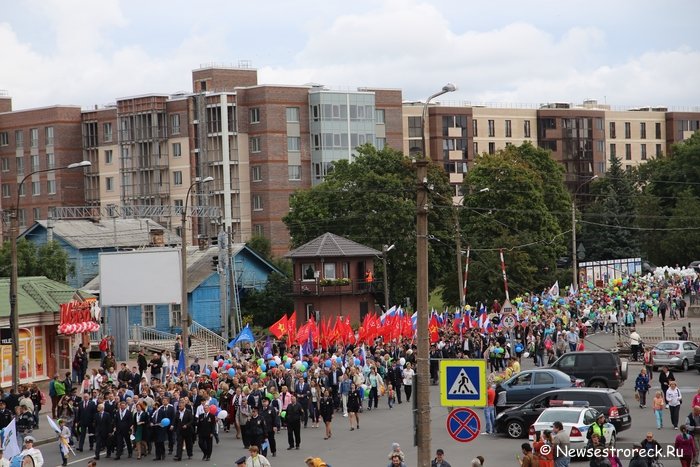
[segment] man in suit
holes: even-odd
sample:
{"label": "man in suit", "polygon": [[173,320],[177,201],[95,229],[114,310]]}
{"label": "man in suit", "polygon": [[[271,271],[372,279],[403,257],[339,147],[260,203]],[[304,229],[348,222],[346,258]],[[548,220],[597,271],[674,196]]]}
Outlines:
{"label": "man in suit", "polygon": [[178,461],[182,461],[183,442],[185,443],[188,459],[191,459],[193,455],[194,419],[192,411],[187,409],[185,398],[179,400],[178,409],[175,415],[175,432],[177,437],[176,448],[176,453],[173,460]]}
{"label": "man in suit", "polygon": [[304,424],[304,428],[306,428],[308,423],[308,415],[310,388],[309,384],[304,380],[303,376],[299,376],[298,380],[295,386],[295,393],[297,401],[303,409],[303,413],[302,415]]}
{"label": "man in suit", "polygon": [[165,460],[165,442],[167,439],[167,433],[170,432],[169,427],[162,427],[162,420],[166,418],[165,411],[162,406],[162,399],[157,399],[154,404],[154,410],[151,416],[151,435],[155,445],[155,460]]}
{"label": "man in suit", "polygon": [[292,395],[290,404],[286,407],[286,416],[288,435],[288,441],[289,445],[288,450],[295,448],[298,450],[301,442],[300,435],[301,419],[306,411],[297,400],[296,396]]}
{"label": "man in suit", "polygon": [[97,411],[95,403],[90,400],[89,394],[85,393],[82,397],[82,401],[78,404],[78,408],[76,416],[77,424],[80,431],[78,451],[82,452],[86,436],[89,434],[89,447],[92,451],[94,442],[94,429],[95,415]]}
{"label": "man in suit", "polygon": [[163,418],[167,418],[171,421],[171,425],[166,430],[167,434],[168,446],[168,454],[171,455],[172,454],[175,440],[174,425],[175,427],[175,417],[176,411],[175,407],[171,404],[170,397],[166,396],[162,398],[162,406]]}
{"label": "man in suit", "polygon": [[401,388],[403,381],[403,369],[398,359],[393,367],[388,369],[389,380],[392,384],[396,394],[398,403],[400,404],[402,403],[401,396]]}
{"label": "man in suit", "polygon": [[129,458],[132,458],[132,444],[130,439],[133,423],[133,416],[131,411],[127,409],[127,405],[125,401],[119,403],[119,408],[114,419],[117,448],[115,460],[119,460],[124,450],[124,444],[126,444]]}
{"label": "man in suit", "polygon": [[96,413],[94,417],[95,430],[95,454],[94,459],[99,460],[100,458],[100,451],[106,447],[108,438],[113,430],[113,420],[110,414],[104,412],[104,404],[99,404],[96,409]]}
{"label": "man in suit", "polygon": [[118,407],[118,402],[115,397],[113,392],[110,392],[107,396],[106,400],[104,402],[104,408],[105,412],[110,414],[114,418],[116,412]]}

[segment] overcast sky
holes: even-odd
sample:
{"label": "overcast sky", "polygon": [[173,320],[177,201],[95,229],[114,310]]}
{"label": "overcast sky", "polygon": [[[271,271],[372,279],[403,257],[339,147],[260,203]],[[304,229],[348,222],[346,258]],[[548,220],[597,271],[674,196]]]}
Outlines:
{"label": "overcast sky", "polygon": [[454,0],[260,0],[256,1],[212,0],[204,2],[161,0],[4,0],[0,16],[0,87],[12,96],[15,109],[70,103],[86,107],[114,102],[117,98],[140,94],[191,91],[191,70],[207,64],[234,65],[245,59],[258,69],[260,84],[303,84],[312,82],[343,89],[370,86],[402,89],[404,100],[422,100],[450,81],[460,89],[443,100],[513,104],[535,104],[545,102],[580,102],[588,97],[619,106],[663,105],[681,107],[700,107],[700,34],[696,25],[700,14],[700,0],[587,0],[476,1]]}

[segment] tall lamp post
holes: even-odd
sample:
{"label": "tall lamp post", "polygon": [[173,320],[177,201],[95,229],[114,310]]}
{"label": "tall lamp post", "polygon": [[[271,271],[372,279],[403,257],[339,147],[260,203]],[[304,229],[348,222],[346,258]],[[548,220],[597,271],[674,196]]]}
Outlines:
{"label": "tall lamp post", "polygon": [[384,296],[385,312],[387,312],[389,308],[389,289],[387,267],[387,263],[386,256],[388,252],[392,250],[396,246],[393,244],[389,246],[383,244],[382,253],[383,270],[384,286]]}
{"label": "tall lamp post", "polygon": [[187,291],[188,287],[187,274],[187,253],[186,230],[186,223],[188,204],[191,191],[196,185],[211,182],[215,179],[210,176],[203,179],[196,177],[189,187],[186,194],[183,210],[181,214],[181,281],[182,285],[181,296],[182,346],[182,354],[180,357],[184,359],[184,367],[188,368],[188,363],[187,359],[189,350],[189,331],[190,321],[188,308]]}
{"label": "tall lamp post", "polygon": [[417,223],[416,227],[417,241],[417,339],[416,414],[414,418],[417,428],[416,442],[417,446],[417,458],[419,467],[430,467],[431,459],[430,404],[429,361],[428,303],[428,190],[427,169],[429,163],[426,142],[426,118],[429,102],[436,97],[456,90],[455,85],[448,83],[438,92],[428,97],[424,105],[421,120],[423,157],[416,161],[417,175]]}
{"label": "tall lamp post", "polygon": [[576,189],[572,198],[571,208],[572,222],[572,264],[573,272],[572,276],[574,289],[578,291],[578,271],[577,250],[576,227],[577,220],[576,219],[576,196],[581,188],[594,180],[598,178],[598,174],[593,176],[579,185],[577,189]]}
{"label": "tall lamp post", "polygon": [[64,167],[51,168],[33,171],[25,176],[20,182],[17,188],[17,192],[14,207],[11,212],[10,238],[11,244],[11,264],[10,287],[10,321],[12,329],[12,386],[17,391],[20,383],[19,335],[19,313],[17,297],[18,267],[17,237],[19,234],[19,211],[20,195],[24,182],[32,176],[39,173],[79,168],[91,166],[91,161],[84,160]]}

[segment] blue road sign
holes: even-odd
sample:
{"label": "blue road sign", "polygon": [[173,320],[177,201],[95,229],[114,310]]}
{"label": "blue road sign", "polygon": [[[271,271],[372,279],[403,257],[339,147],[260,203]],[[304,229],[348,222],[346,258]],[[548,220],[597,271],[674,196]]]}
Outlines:
{"label": "blue road sign", "polygon": [[441,360],[440,365],[440,384],[441,402],[443,406],[471,406],[482,407],[486,406],[487,391],[486,380],[486,362],[482,360],[458,360]]}
{"label": "blue road sign", "polygon": [[480,434],[480,420],[477,414],[472,410],[468,408],[458,408],[451,411],[446,421],[447,430],[451,437],[457,441],[462,442],[469,442],[475,439]]}

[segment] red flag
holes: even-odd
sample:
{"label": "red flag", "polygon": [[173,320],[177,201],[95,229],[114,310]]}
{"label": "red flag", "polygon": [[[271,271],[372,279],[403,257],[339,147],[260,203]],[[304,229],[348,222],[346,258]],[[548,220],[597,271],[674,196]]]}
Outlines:
{"label": "red flag", "polygon": [[269,328],[270,333],[274,335],[277,339],[281,339],[281,337],[288,334],[288,324],[289,318],[284,314],[280,319]]}
{"label": "red flag", "polygon": [[455,333],[459,333],[461,332],[460,329],[462,326],[462,318],[455,318],[453,321],[453,329]]}
{"label": "red flag", "polygon": [[435,315],[433,315],[430,320],[428,325],[430,340],[431,343],[435,343],[439,341],[439,334],[438,330],[439,328],[439,324]]}
{"label": "red flag", "polygon": [[404,324],[402,332],[402,337],[407,338],[411,338],[414,336],[413,323],[411,317],[412,316],[407,315],[405,316],[404,317]]}
{"label": "red flag", "polygon": [[296,336],[297,326],[296,328],[297,318],[296,311],[293,312],[288,319],[287,324],[289,343],[290,345],[296,341]]}

